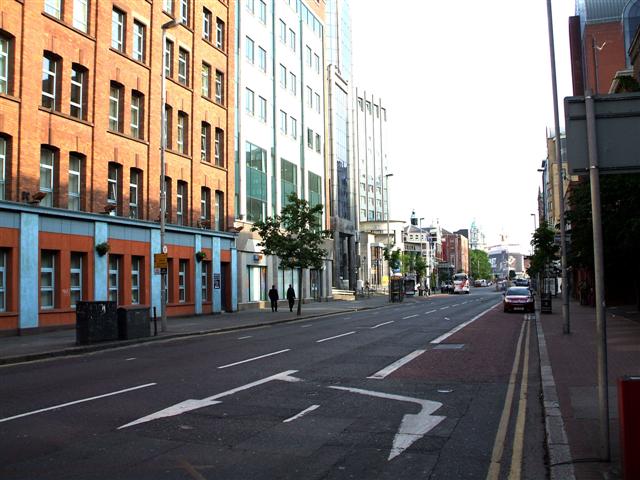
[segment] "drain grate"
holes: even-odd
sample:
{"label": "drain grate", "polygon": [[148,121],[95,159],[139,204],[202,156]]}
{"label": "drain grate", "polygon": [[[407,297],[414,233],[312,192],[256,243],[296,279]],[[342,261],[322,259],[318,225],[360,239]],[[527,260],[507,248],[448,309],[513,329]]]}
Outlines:
{"label": "drain grate", "polygon": [[432,349],[451,350],[456,350],[464,348],[465,344],[439,344]]}

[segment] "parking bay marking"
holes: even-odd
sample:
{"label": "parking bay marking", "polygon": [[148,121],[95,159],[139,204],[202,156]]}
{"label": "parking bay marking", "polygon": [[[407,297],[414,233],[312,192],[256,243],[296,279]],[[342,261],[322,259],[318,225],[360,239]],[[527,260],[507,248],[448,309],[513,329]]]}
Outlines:
{"label": "parking bay marking", "polygon": [[379,392],[355,388],[335,386],[330,386],[329,388],[375,397],[406,402],[416,403],[422,407],[421,411],[416,414],[405,414],[403,418],[399,429],[394,438],[388,461],[399,455],[412,444],[423,436],[445,419],[447,417],[431,415],[443,405],[439,402]]}
{"label": "parking bay marking", "polygon": [[297,382],[302,380],[292,376],[298,370],[289,370],[256,381],[203,399],[189,399],[184,401],[121,426],[117,429],[122,429],[139,424],[159,419],[178,415],[204,407],[221,403],[218,399],[276,380],[288,382]]}

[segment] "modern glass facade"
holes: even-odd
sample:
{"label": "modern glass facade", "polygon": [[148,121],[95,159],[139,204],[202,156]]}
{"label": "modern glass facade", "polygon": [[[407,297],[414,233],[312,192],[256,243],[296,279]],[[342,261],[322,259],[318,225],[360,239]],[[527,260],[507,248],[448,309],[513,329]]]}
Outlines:
{"label": "modern glass facade", "polygon": [[246,171],[247,193],[246,201],[247,205],[247,219],[250,221],[260,221],[266,219],[267,193],[266,156],[267,151],[246,141]]}

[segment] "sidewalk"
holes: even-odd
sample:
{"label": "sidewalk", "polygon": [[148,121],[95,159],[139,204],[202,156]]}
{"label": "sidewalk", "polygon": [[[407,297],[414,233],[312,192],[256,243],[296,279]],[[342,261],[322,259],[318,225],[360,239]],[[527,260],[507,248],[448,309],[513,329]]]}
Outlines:
{"label": "sidewalk", "polygon": [[[306,303],[302,305],[302,316],[296,317],[297,302],[293,312],[289,312],[285,302],[280,303],[278,312],[271,312],[270,309],[250,310],[212,315],[193,316],[167,319],[167,332],[161,332],[160,318],[157,323],[158,335],[139,339],[105,342],[77,346],[75,328],[71,328],[42,333],[19,336],[0,337],[0,365],[67,355],[81,354],[88,352],[122,347],[133,344],[240,329],[287,322],[348,312],[382,307],[389,304],[387,295],[372,295],[371,297],[352,301],[338,301]],[[153,335],[153,322],[150,333]]]}
{"label": "sidewalk", "polygon": [[[605,463],[600,461],[599,412],[597,390],[596,328],[595,309],[570,302],[570,334],[563,334],[562,304],[560,298],[554,298],[552,314],[538,314],[539,325],[544,333],[542,338],[539,330],[539,342],[541,349],[541,365],[548,446],[550,454],[551,479],[601,480],[622,478],[620,455],[617,380],[622,375],[640,375],[640,315],[631,308],[607,309],[608,365],[611,462]],[[548,356],[548,366],[544,362],[545,343]],[[562,424],[567,435],[563,439]],[[571,469],[575,476],[571,478]],[[554,399],[554,389],[557,395]]]}

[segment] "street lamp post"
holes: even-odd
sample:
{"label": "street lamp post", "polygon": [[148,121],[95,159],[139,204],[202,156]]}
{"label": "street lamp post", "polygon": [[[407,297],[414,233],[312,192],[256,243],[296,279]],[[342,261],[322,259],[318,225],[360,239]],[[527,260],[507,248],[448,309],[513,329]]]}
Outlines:
{"label": "street lamp post", "polygon": [[[165,237],[166,223],[166,172],[165,155],[167,136],[168,133],[165,128],[166,120],[165,106],[166,102],[166,64],[167,60],[166,55],[166,31],[178,25],[177,20],[172,20],[161,25],[162,33],[162,60],[161,83],[161,127],[160,162],[161,166],[160,191],[160,245],[161,253],[166,253]],[[162,269],[161,276],[161,332],[167,332],[167,315],[166,308],[167,300],[166,296],[167,274],[166,269]]]}
{"label": "street lamp post", "polygon": [[[545,168],[540,168],[536,170],[542,174],[542,202],[543,200],[542,216],[540,219],[540,224],[544,220],[545,224],[547,221],[547,208],[546,193]],[[543,165],[546,165],[545,161],[543,161]]]}
{"label": "street lamp post", "polygon": [[[423,235],[422,222],[424,219],[424,217],[420,217],[422,218],[419,218],[420,238],[420,258],[423,259]],[[425,277],[423,280],[422,278],[423,284],[426,283],[426,267],[425,269]],[[423,291],[426,290],[423,287]]]}
{"label": "street lamp post", "polygon": [[391,258],[390,233],[389,222],[389,196],[388,181],[389,177],[393,176],[393,173],[386,173],[385,176],[386,189],[387,211],[387,254],[388,258],[387,262],[388,266],[388,281],[389,299],[391,302],[391,268],[390,264]]}

